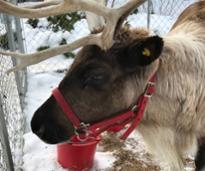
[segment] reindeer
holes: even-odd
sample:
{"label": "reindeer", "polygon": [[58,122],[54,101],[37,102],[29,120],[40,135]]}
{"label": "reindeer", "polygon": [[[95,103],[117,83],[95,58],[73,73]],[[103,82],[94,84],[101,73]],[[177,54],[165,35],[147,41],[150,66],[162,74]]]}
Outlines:
{"label": "reindeer", "polygon": [[[22,8],[11,4],[5,1],[0,0],[0,12],[6,13],[12,15],[29,18],[38,17],[43,17],[81,10],[88,11],[103,17],[105,22],[103,28],[99,31],[78,40],[68,45],[64,45],[32,54],[22,54],[14,52],[7,52],[1,51],[0,54],[14,56],[17,60],[17,65],[7,72],[19,70],[27,66],[38,63],[52,56],[70,51],[83,46],[66,75],[59,85],[59,89],[70,106],[79,119],[85,123],[94,123],[115,116],[131,107],[135,104],[138,97],[143,92],[148,81],[155,71],[157,76],[156,91],[150,100],[138,129],[150,150],[157,158],[168,163],[171,171],[184,171],[184,162],[183,157],[186,151],[192,148],[196,150],[196,171],[201,171],[205,164],[205,133],[204,129],[205,125],[205,92],[204,88],[205,82],[205,1],[197,2],[189,7],[181,14],[169,33],[162,37],[150,35],[147,30],[137,29],[130,29],[122,28],[121,25],[130,12],[146,1],[144,0],[129,0],[126,4],[119,8],[111,9],[107,7],[90,0],[67,0],[61,1],[57,0],[41,3],[33,6]],[[40,107],[36,111],[31,122],[32,131],[44,141],[48,143],[55,144],[60,143],[65,141],[74,134],[75,130],[71,122],[65,115],[53,96],[50,96],[46,102]],[[146,48],[148,53],[143,53]]]}

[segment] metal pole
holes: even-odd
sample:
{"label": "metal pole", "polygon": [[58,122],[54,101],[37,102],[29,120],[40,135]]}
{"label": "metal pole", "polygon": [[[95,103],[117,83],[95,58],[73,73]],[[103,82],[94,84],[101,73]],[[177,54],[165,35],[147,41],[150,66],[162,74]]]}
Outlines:
{"label": "metal pole", "polygon": [[3,14],[3,16],[5,23],[7,34],[8,41],[9,47],[11,51],[15,51],[16,49],[15,43],[14,39],[15,41],[14,35],[12,29],[12,20],[11,16],[8,16]]}
{"label": "metal pole", "polygon": [[25,51],[23,41],[22,30],[20,18],[16,17],[13,19],[15,19],[16,31],[17,38],[18,44],[18,48],[23,54]]}
{"label": "metal pole", "polygon": [[[19,80],[17,80],[20,88],[19,89],[20,100],[22,109],[23,109],[23,105],[25,94],[27,90],[27,69],[25,69],[23,70],[18,72],[18,74]],[[19,17],[14,17],[16,30],[16,33],[18,45],[18,49],[20,52],[25,53],[24,43],[23,41],[22,28],[21,21]],[[13,4],[17,4],[17,0],[11,0],[11,1]]]}
{"label": "metal pole", "polygon": [[[12,18],[11,16],[3,15],[4,17],[6,27],[7,35],[8,40],[9,48],[11,51],[16,51],[15,38],[12,25]],[[21,89],[21,85],[20,74],[19,72],[15,72],[15,76],[18,92],[19,96],[22,97],[22,95],[23,94]],[[13,65],[16,65],[16,59],[14,58],[12,58],[12,61]],[[22,98],[21,99],[21,107],[23,107],[23,105]]]}
{"label": "metal pole", "polygon": [[[27,88],[27,69],[25,69],[23,70],[18,72],[20,78],[19,78],[20,83],[19,83],[21,88],[20,91],[19,96],[20,94],[21,101],[21,105],[23,109],[23,103],[25,95]],[[18,45],[18,49],[23,53],[25,53],[24,45],[23,40],[22,31],[22,27],[21,23],[20,18],[16,17],[13,19],[15,19],[16,31]]]}
{"label": "metal pole", "polygon": [[151,12],[151,3],[152,5],[151,0],[148,0],[147,3],[147,29],[150,29],[150,20],[151,14],[150,16]]}
{"label": "metal pole", "polygon": [[3,150],[5,163],[8,170],[9,171],[14,171],[14,166],[12,157],[11,150],[8,138],[8,134],[5,120],[3,111],[2,106],[2,101],[0,96],[0,138]]}

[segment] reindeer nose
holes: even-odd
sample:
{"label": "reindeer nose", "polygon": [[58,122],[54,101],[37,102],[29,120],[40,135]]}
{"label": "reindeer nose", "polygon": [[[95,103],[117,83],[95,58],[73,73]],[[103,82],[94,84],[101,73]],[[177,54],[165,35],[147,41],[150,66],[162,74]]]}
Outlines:
{"label": "reindeer nose", "polygon": [[37,136],[42,137],[43,137],[43,136],[45,132],[45,124],[41,121],[43,120],[41,120],[37,117],[33,117],[31,121],[31,126],[32,132],[36,134]]}
{"label": "reindeer nose", "polygon": [[45,127],[46,126],[42,125],[37,129],[33,129],[32,127],[33,134],[34,132],[37,136],[42,137],[43,137],[43,136],[45,132]]}

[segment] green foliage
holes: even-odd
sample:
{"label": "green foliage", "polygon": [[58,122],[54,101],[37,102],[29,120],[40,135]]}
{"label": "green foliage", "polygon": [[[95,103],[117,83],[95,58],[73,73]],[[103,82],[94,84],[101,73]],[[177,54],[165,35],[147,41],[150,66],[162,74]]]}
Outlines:
{"label": "green foliage", "polygon": [[137,9],[136,9],[131,13],[136,14],[140,11]]}
{"label": "green foliage", "polygon": [[[63,54],[65,55],[64,56],[67,58],[74,58],[76,56],[71,52],[67,52]],[[67,43],[66,38],[65,40],[64,37],[60,43],[60,45],[68,44]]]}
{"label": "green foliage", "polygon": [[37,48],[37,51],[40,51],[45,50],[51,47],[48,46],[41,46]]}
{"label": "green foliage", "polygon": [[64,53],[64,56],[67,58],[74,58],[75,56],[75,54],[71,52],[66,52],[68,53]]}
{"label": "green foliage", "polygon": [[3,34],[5,35],[1,35],[0,38],[0,47],[4,48],[5,49],[9,49],[8,41],[7,36],[7,34]]}
{"label": "green foliage", "polygon": [[47,19],[50,24],[49,25],[55,33],[56,32],[60,30],[62,30],[71,31],[73,29],[73,25],[79,20],[83,18],[84,17],[80,14],[76,12],[71,13],[62,15],[61,15],[49,17]]}
{"label": "green foliage", "polygon": [[[0,47],[6,50],[10,49],[9,48],[9,45],[8,40],[7,33],[6,33],[2,35],[0,35]],[[17,41],[17,37],[16,33],[12,33],[14,34],[14,38],[16,42]]]}
{"label": "green foliage", "polygon": [[36,28],[39,22],[39,19],[28,19],[27,23],[29,24],[34,28]]}
{"label": "green foliage", "polygon": [[67,44],[67,43],[66,39],[63,38],[60,43],[60,45],[62,45]]}

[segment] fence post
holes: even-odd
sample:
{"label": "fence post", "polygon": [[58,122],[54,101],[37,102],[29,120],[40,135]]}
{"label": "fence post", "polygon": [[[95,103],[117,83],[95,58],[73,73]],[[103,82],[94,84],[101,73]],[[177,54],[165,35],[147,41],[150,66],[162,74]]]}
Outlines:
{"label": "fence post", "polygon": [[150,17],[151,11],[151,7],[152,3],[151,0],[148,0],[147,3],[147,29],[150,29],[150,20],[151,18],[150,19],[151,15]]}
{"label": "fence post", "polygon": [[[20,84],[19,87],[20,87],[19,89],[19,93],[21,100],[20,99],[22,109],[23,107],[23,103],[25,94],[27,90],[27,69],[25,69],[23,70],[18,72],[19,78],[19,80],[16,80],[20,82],[16,84]],[[20,52],[25,53],[24,43],[23,42],[22,27],[21,23],[20,18],[16,17],[14,18],[16,27],[16,33],[18,44],[18,48]]]}
{"label": "fence post", "polygon": [[11,151],[10,144],[8,138],[8,134],[5,120],[4,115],[4,113],[2,107],[2,101],[0,96],[0,138],[3,150],[3,154],[6,156],[4,158],[6,166],[8,170],[9,171],[14,171],[14,167]]}
{"label": "fence post", "polygon": [[[23,39],[22,40],[21,30],[20,19],[16,20],[18,19],[15,17],[16,31],[16,38],[15,36],[12,29],[12,18],[11,16],[3,15],[5,22],[6,28],[8,39],[9,49],[12,51],[16,51],[15,39],[17,38],[17,40],[19,44],[19,50],[24,52]],[[25,71],[18,71],[20,72],[15,72],[15,77],[17,85],[18,92],[21,99],[21,106],[23,109],[23,95],[25,94],[26,90],[26,79],[25,80],[21,80],[20,73],[23,72],[22,74],[24,74],[27,72]],[[12,58],[12,61],[13,65],[16,65],[16,59],[14,58]],[[22,89],[21,83],[25,84],[24,85],[25,90]],[[26,78],[26,76],[24,77]]]}

